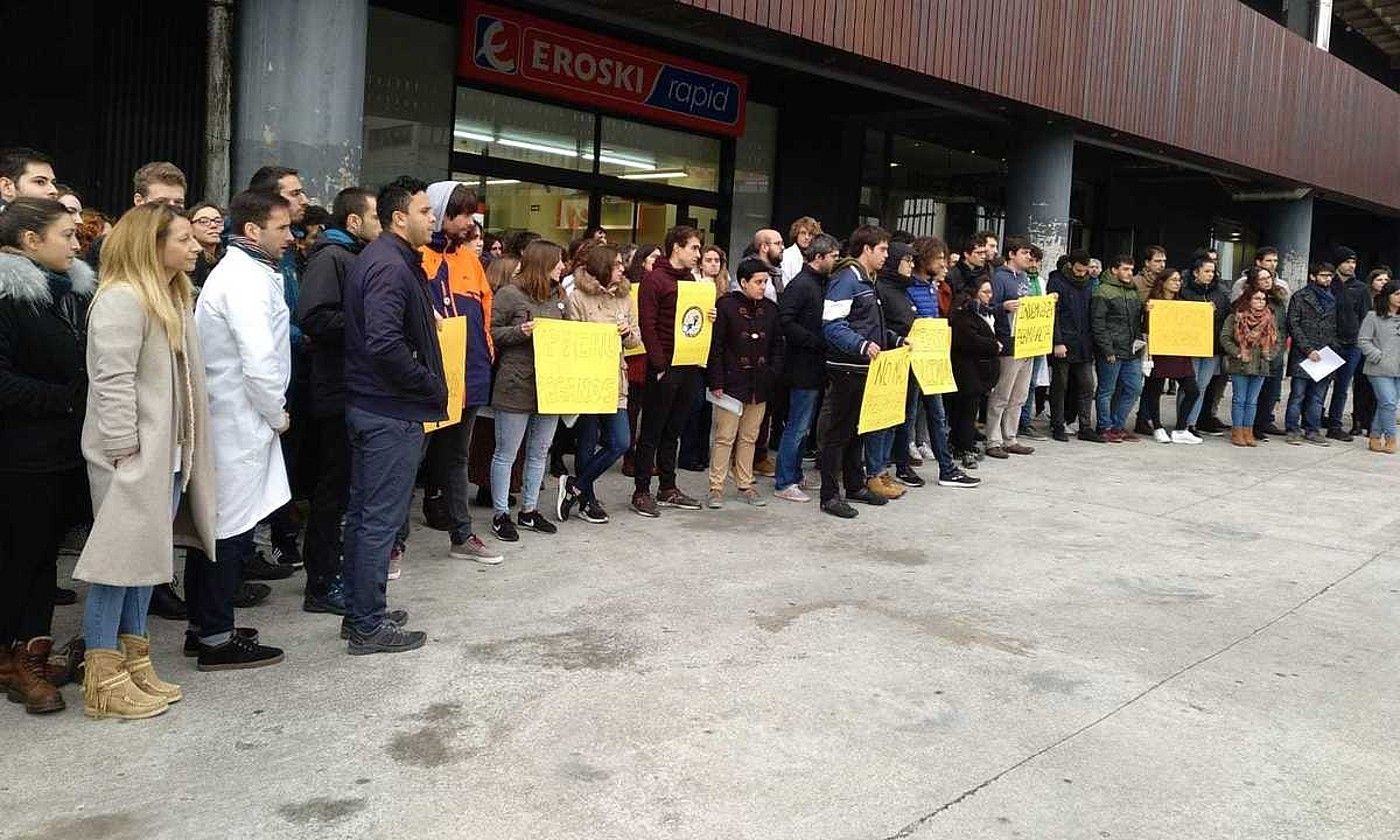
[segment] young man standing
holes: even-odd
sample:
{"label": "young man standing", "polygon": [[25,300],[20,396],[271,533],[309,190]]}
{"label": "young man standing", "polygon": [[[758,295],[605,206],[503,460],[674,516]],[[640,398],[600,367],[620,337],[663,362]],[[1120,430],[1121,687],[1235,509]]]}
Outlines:
{"label": "young man standing", "polygon": [[1143,298],[1139,296],[1133,271],[1133,258],[1125,253],[1110,261],[1108,273],[1090,299],[1090,318],[1096,355],[1097,381],[1096,401],[1097,432],[1106,442],[1115,443],[1138,440],[1137,434],[1126,430],[1127,414],[1143,388],[1143,380],[1140,353],[1145,344],[1142,340]]}
{"label": "young man standing", "polygon": [[1051,410],[1051,435],[1055,441],[1068,442],[1065,417],[1066,394],[1070,380],[1074,381],[1077,400],[1078,436],[1082,441],[1103,442],[1092,424],[1094,392],[1094,343],[1090,314],[1091,292],[1090,286],[1091,276],[1090,258],[1087,251],[1077,250],[1070,253],[1064,271],[1052,273],[1047,290],[1057,295],[1052,354],[1050,358],[1051,374],[1050,398]]}
{"label": "young man standing", "polygon": [[[635,488],[630,507],[640,515],[652,518],[659,516],[659,506],[699,511],[702,504],[677,489],[675,473],[680,431],[700,390],[704,387],[702,369],[697,365],[672,365],[678,283],[692,281],[701,255],[700,232],[688,226],[677,226],[669,230],[664,240],[663,255],[642,279],[638,300],[639,324],[647,354],[647,382],[635,458]],[[655,498],[651,493],[651,474],[654,466],[659,470],[659,488]],[[713,321],[713,309],[706,315]]]}
{"label": "young man standing", "polygon": [[1335,268],[1327,262],[1312,265],[1308,286],[1292,295],[1288,310],[1288,334],[1292,341],[1288,359],[1291,382],[1286,414],[1286,443],[1299,446],[1303,441],[1320,446],[1330,445],[1321,430],[1324,397],[1335,372],[1316,382],[1299,366],[1305,360],[1319,361],[1321,357],[1321,350],[1329,346],[1337,350],[1337,326],[1339,302],[1332,287],[1335,274]]}
{"label": "young man standing", "polygon": [[790,228],[790,236],[791,244],[782,252],[781,267],[782,286],[787,287],[809,262],[804,255],[814,237],[823,233],[820,222],[809,216],[803,216],[793,222]]}
{"label": "young man standing", "polygon": [[389,554],[408,513],[424,435],[423,423],[446,418],[447,389],[429,290],[418,249],[431,240],[435,220],[423,182],[403,176],[380,190],[375,204],[384,233],[365,248],[347,276],[345,288],[345,352],[346,416],[350,439],[350,490],[346,515],[344,565],[347,611],[341,630],[350,654],[397,653],[422,647],[427,633],[405,630],[406,610],[385,611]]}
{"label": "young man standing", "polygon": [[990,277],[990,261],[996,254],[998,240],[996,234],[990,231],[979,231],[967,239],[963,248],[963,258],[948,271],[947,280],[955,297],[962,291],[975,297],[977,283],[984,277]]}
{"label": "young man standing", "polygon": [[[1149,245],[1143,252],[1141,269],[1138,273],[1130,278],[1139,296],[1140,300],[1145,301],[1150,293],[1153,284],[1158,274],[1166,267],[1167,257],[1165,249],[1159,245]],[[1109,269],[1112,273],[1114,268],[1110,265]]]}
{"label": "young man standing", "polygon": [[794,502],[806,502],[811,500],[804,490],[801,466],[802,445],[811,428],[817,404],[826,379],[825,370],[826,345],[822,332],[822,311],[827,282],[839,254],[839,243],[829,235],[819,233],[813,236],[804,250],[805,264],[789,283],[778,304],[779,320],[787,345],[783,375],[789,388],[789,412],[778,451],[775,480],[775,497]]}
{"label": "young man standing", "polygon": [[[185,208],[187,185],[186,177],[180,169],[172,163],[164,161],[154,161],[141,166],[133,175],[133,188],[132,207],[140,206],[147,203],[160,202],[168,204],[182,213]],[[95,272],[100,270],[100,254],[106,236],[98,236],[89,247],[86,259]]]}
{"label": "young man standing", "polygon": [[1357,254],[1350,248],[1343,246],[1336,249],[1336,265],[1335,297],[1337,302],[1337,351],[1346,363],[1333,374],[1332,394],[1326,420],[1328,438],[1351,443],[1360,430],[1354,416],[1350,431],[1342,424],[1348,392],[1359,371],[1364,357],[1357,343],[1361,322],[1373,307],[1372,296],[1367,282],[1357,275]]}
{"label": "young man standing", "polygon": [[1035,263],[1030,242],[1020,235],[1007,238],[1004,248],[1005,264],[994,271],[992,287],[996,334],[1003,347],[1000,359],[1000,376],[989,400],[986,427],[988,442],[986,455],[1003,460],[1012,454],[1027,455],[1034,453],[1034,448],[1019,443],[1017,439],[1022,407],[1029,393],[1034,359],[1017,359],[1014,355],[1014,318],[1020,307],[1020,298],[1029,291],[1029,280],[1026,271]]}
{"label": "young man standing", "polygon": [[20,197],[57,199],[58,193],[52,158],[30,148],[16,147],[0,149],[0,211],[8,203]]}

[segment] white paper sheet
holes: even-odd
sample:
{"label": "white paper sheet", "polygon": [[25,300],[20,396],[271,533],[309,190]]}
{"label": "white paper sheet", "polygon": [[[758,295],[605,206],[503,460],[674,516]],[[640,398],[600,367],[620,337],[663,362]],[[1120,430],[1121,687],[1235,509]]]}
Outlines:
{"label": "white paper sheet", "polygon": [[1321,358],[1317,361],[1306,359],[1300,363],[1299,367],[1311,378],[1315,381],[1320,381],[1346,363],[1329,345],[1318,352]]}
{"label": "white paper sheet", "polygon": [[736,415],[742,415],[743,409],[743,404],[735,398],[725,394],[717,398],[712,391],[707,389],[705,393],[706,398],[709,402],[717,407],[730,412]]}

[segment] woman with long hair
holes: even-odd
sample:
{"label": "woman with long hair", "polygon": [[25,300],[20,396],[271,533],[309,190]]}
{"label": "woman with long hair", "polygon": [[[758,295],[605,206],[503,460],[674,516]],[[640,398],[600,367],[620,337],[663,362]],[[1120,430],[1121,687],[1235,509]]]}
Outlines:
{"label": "woman with long hair", "polygon": [[190,220],[195,238],[201,248],[191,280],[197,292],[214,267],[222,258],[224,251],[221,236],[224,226],[224,210],[210,201],[202,201],[186,212],[186,216]]}
{"label": "woman with long hair", "polygon": [[0,686],[30,714],[56,712],[66,707],[60,692],[47,678],[59,547],[66,528],[83,518],[88,507],[79,441],[87,382],[83,355],[87,308],[96,283],[91,270],[73,256],[77,249],[75,217],[60,202],[45,198],[16,198],[0,215],[0,675]]}
{"label": "woman with long hair", "polygon": [[1232,392],[1232,418],[1231,441],[1236,446],[1248,447],[1257,445],[1253,435],[1253,424],[1260,390],[1272,367],[1273,360],[1281,351],[1283,342],[1274,313],[1269,309],[1269,295],[1261,289],[1248,289],[1235,302],[1221,329],[1220,340],[1226,359],[1226,373],[1230,376]]}
{"label": "woman with long hair", "polygon": [[698,271],[700,275],[698,279],[709,280],[715,284],[717,299],[722,298],[732,290],[730,276],[728,270],[728,260],[726,252],[719,245],[711,244],[703,248]]}
{"label": "woman with long hair", "polygon": [[[1376,396],[1368,376],[1362,375],[1354,378],[1353,401],[1353,436],[1370,438],[1373,427],[1373,420],[1377,406]],[[1367,278],[1368,289],[1373,308],[1385,285],[1390,282],[1393,276],[1391,270],[1383,266],[1372,269]]]}
{"label": "woman with long hair", "polygon": [[[634,477],[633,461],[639,417],[646,387],[646,354],[637,354],[626,357],[629,386],[628,416],[629,432],[629,447],[624,455],[622,471],[625,476]],[[626,277],[633,289],[639,288],[642,279],[651,269],[661,253],[659,246],[652,244],[642,244],[634,247],[630,259],[624,259]]]}
{"label": "woman with long hair", "polygon": [[1397,450],[1396,429],[1397,402],[1400,398],[1400,284],[1390,278],[1375,298],[1373,311],[1367,313],[1359,330],[1358,345],[1366,359],[1363,372],[1370,380],[1377,404],[1370,426],[1368,446],[1370,451],[1395,454]]}
{"label": "woman with long hair", "polygon": [[949,320],[951,336],[951,362],[959,396],[950,423],[950,444],[965,469],[975,469],[978,461],[975,442],[976,420],[979,403],[995,386],[1000,373],[998,359],[1001,347],[994,330],[994,313],[991,307],[992,293],[991,279],[983,277],[969,294],[965,291],[955,294]]}
{"label": "woman with long hair", "polygon": [[90,379],[82,446],[87,462],[95,515],[93,528],[73,575],[90,583],[83,619],[87,646],[84,687],[85,712],[95,718],[145,718],[160,714],[182,697],[180,687],[160,680],[152,666],[145,622],[152,586],[171,580],[174,535],[214,556],[216,502],[204,367],[192,314],[193,289],[189,277],[201,249],[188,220],[164,202],[140,204],[123,216],[104,243],[99,288],[90,309],[87,360]]}
{"label": "woman with long hair", "polygon": [[[1256,443],[1266,442],[1280,431],[1274,423],[1275,409],[1281,393],[1287,353],[1280,352],[1275,355],[1260,391],[1254,416],[1252,420],[1252,438]],[[1269,269],[1255,265],[1245,270],[1242,296],[1257,291],[1265,292],[1267,307],[1274,317],[1282,351],[1282,343],[1287,334],[1288,291]]]}
{"label": "woman with long hair", "polygon": [[538,319],[567,319],[566,303],[559,282],[565,267],[559,245],[538,239],[524,247],[519,272],[495,297],[492,315],[492,335],[497,351],[497,370],[492,397],[496,446],[492,457],[491,482],[494,514],[492,528],[497,538],[508,543],[518,541],[518,533],[509,516],[509,484],[511,468],[523,440],[526,444],[524,475],[520,508],[515,524],[530,530],[551,535],[558,529],[538,511],[538,497],[559,416],[538,413],[533,332]]}
{"label": "woman with long hair", "polygon": [[[1150,335],[1148,349],[1153,366],[1145,381],[1141,405],[1143,418],[1152,429],[1153,438],[1159,443],[1200,444],[1203,440],[1187,428],[1187,415],[1200,393],[1191,358],[1152,353]],[[1156,300],[1172,301],[1179,298],[1183,281],[1180,270],[1173,268],[1167,268],[1157,274],[1151,286],[1145,308],[1150,312]],[[1160,404],[1164,388],[1167,383],[1175,383],[1177,395],[1175,429],[1169,432],[1161,423]],[[1144,318],[1144,330],[1148,320]]]}

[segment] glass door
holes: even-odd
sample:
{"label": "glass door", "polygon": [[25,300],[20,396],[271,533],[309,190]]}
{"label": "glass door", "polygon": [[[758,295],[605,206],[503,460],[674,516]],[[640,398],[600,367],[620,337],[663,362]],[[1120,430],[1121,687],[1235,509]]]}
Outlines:
{"label": "glass door", "polygon": [[600,223],[607,235],[608,241],[617,244],[646,244],[661,245],[668,229],[676,225],[679,217],[679,208],[678,204],[609,195],[604,195],[601,200]]}

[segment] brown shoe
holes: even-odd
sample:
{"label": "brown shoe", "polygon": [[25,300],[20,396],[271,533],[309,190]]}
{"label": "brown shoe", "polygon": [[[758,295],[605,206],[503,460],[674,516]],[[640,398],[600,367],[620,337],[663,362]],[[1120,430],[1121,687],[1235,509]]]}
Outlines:
{"label": "brown shoe", "polygon": [[1373,452],[1384,453],[1386,450],[1386,438],[1378,436],[1373,436],[1368,439],[1368,449]]}
{"label": "brown shoe", "polygon": [[866,484],[867,491],[881,499],[888,501],[889,499],[893,498],[879,476],[868,478]]}
{"label": "brown shoe", "polygon": [[1245,442],[1248,447],[1257,447],[1258,441],[1256,440],[1254,431],[1251,426],[1242,427],[1242,432]]}
{"label": "brown shoe", "polygon": [[168,703],[179,702],[182,698],[181,686],[162,681],[156,674],[150,656],[150,644],[149,637],[122,633],[119,637],[119,646],[125,657],[124,664],[135,685],[147,694],[164,700]]}
{"label": "brown shoe", "polygon": [[1030,455],[1035,451],[1034,447],[1023,445],[1018,442],[1014,442],[1003,447],[1007,453],[1019,455]]}
{"label": "brown shoe", "polygon": [[878,478],[881,483],[884,487],[887,493],[892,494],[887,497],[891,498],[900,498],[907,493],[907,489],[892,479],[888,473],[882,473]]}
{"label": "brown shoe", "polygon": [[6,694],[12,702],[22,703],[29,714],[44,714],[63,710],[66,705],[59,691],[46,677],[47,665],[52,646],[52,637],[36,637],[26,642],[15,642],[11,652],[14,665],[14,679]]}
{"label": "brown shoe", "polygon": [[1397,440],[1395,436],[1387,436],[1385,439],[1385,453],[1390,454],[1396,454],[1397,448]]}
{"label": "brown shoe", "polygon": [[1231,427],[1231,431],[1230,438],[1233,445],[1241,447],[1245,447],[1248,445],[1244,438],[1242,428],[1237,426],[1238,427]]}
{"label": "brown shoe", "polygon": [[774,477],[776,474],[776,465],[770,456],[765,456],[762,460],[754,464],[753,471],[756,475],[767,477]]}
{"label": "brown shoe", "polygon": [[162,714],[169,709],[169,704],[163,699],[149,695],[136,686],[125,666],[125,656],[119,649],[89,649],[86,653],[84,681],[84,710],[86,715],[93,718],[144,719]]}

